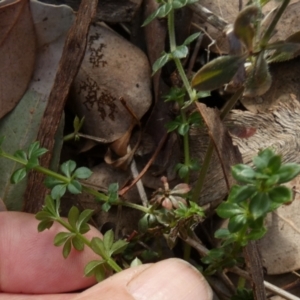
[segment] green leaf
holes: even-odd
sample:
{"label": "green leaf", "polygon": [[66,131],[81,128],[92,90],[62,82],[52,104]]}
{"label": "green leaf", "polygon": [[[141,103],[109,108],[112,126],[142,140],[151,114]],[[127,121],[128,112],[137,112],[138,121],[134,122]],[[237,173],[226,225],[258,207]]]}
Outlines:
{"label": "green leaf", "polygon": [[136,259],[132,260],[132,262],[130,264],[130,268],[135,267],[141,265],[142,265],[142,261],[137,257],[134,258]]}
{"label": "green leaf", "polygon": [[243,226],[247,223],[247,219],[244,214],[239,214],[234,216],[229,219],[228,228],[228,230],[232,233],[233,233],[237,232],[243,228]]}
{"label": "green leaf", "polygon": [[168,122],[165,126],[167,129],[168,133],[173,131],[176,130],[181,123],[179,123],[179,122],[175,120],[173,121]]}
{"label": "green leaf", "polygon": [[97,282],[100,282],[104,280],[106,275],[106,274],[105,270],[104,265],[102,265],[98,266],[95,270],[95,275]]}
{"label": "green leaf", "polygon": [[47,150],[49,149],[44,148],[40,148],[36,150],[35,150],[29,158],[34,157],[32,156],[37,157],[41,156],[49,151]]}
{"label": "green leaf", "polygon": [[94,261],[90,261],[85,267],[84,271],[84,275],[87,277],[93,276],[95,273],[95,269],[104,264],[106,262],[103,260],[92,260]]}
{"label": "green leaf", "polygon": [[113,244],[114,238],[114,234],[112,230],[108,230],[104,235],[103,240],[104,246],[106,250],[106,252],[109,252]]}
{"label": "green leaf", "polygon": [[261,217],[254,220],[253,218],[249,218],[248,220],[248,224],[249,228],[257,230],[258,229],[262,228],[264,224],[264,216]]}
{"label": "green leaf", "polygon": [[19,159],[27,161],[28,160],[27,157],[27,153],[26,155],[25,151],[21,150],[17,150],[14,154],[14,158],[15,157]]}
{"label": "green leaf", "polygon": [[196,111],[192,113],[188,118],[188,123],[192,125],[203,125],[202,117],[201,116],[198,111]]}
{"label": "green leaf", "polygon": [[179,9],[185,6],[187,2],[187,0],[173,0],[172,4],[172,8],[175,9]]}
{"label": "green leaf", "polygon": [[269,177],[265,182],[265,186],[267,187],[271,187],[277,184],[280,178],[279,175],[275,174],[277,175],[273,175],[269,176]]}
{"label": "green leaf", "polygon": [[268,64],[265,57],[264,56],[264,52],[262,51],[257,57],[255,62],[246,69],[247,77],[245,84],[244,96],[247,97],[251,97],[260,96],[267,92],[272,84],[272,80],[271,75],[269,71]]}
{"label": "green leaf", "polygon": [[269,160],[268,167],[268,168],[271,174],[275,174],[279,169],[281,166],[281,156],[279,155],[275,155]]}
{"label": "green leaf", "polygon": [[220,204],[216,210],[217,214],[222,218],[230,218],[238,214],[244,214],[245,210],[244,208],[239,205],[235,203],[224,202]]}
{"label": "green leaf", "polygon": [[48,210],[54,217],[59,217],[59,211],[60,201],[58,200],[55,201],[51,196],[47,195],[45,199],[45,206],[44,208]]}
{"label": "green leaf", "polygon": [[224,254],[224,249],[220,248],[215,248],[213,249],[208,252],[208,257],[209,255],[210,259],[220,259],[224,256],[225,252]]}
{"label": "green leaf", "polygon": [[190,127],[188,123],[183,123],[185,124],[180,124],[178,128],[178,133],[183,136],[185,136],[188,132]]}
{"label": "green leaf", "polygon": [[41,232],[45,230],[46,229],[50,229],[52,227],[53,223],[53,221],[45,220],[41,221],[38,225],[38,232]]}
{"label": "green leaf", "polygon": [[211,91],[201,91],[197,92],[196,97],[197,95],[197,99],[209,97],[211,96]]}
{"label": "green leaf", "polygon": [[88,209],[84,209],[86,210],[82,211],[78,219],[77,224],[78,228],[80,229],[82,225],[82,224],[87,223],[90,219],[94,212],[94,210]]}
{"label": "green leaf", "polygon": [[232,187],[229,195],[227,201],[231,203],[239,203],[245,201],[250,198],[256,193],[257,189],[255,186],[251,185],[239,186],[236,185]]}
{"label": "green leaf", "polygon": [[203,34],[200,32],[196,32],[198,33],[195,33],[191,35],[184,41],[183,45],[188,45],[196,39],[201,35]]}
{"label": "green leaf", "polygon": [[176,48],[171,54],[173,58],[177,58],[179,59],[184,58],[186,57],[188,53],[188,49],[187,46],[183,45],[179,46],[176,47]]}
{"label": "green leaf", "polygon": [[40,143],[37,141],[33,143],[29,146],[28,151],[28,156],[29,158],[32,157],[33,153],[39,149],[40,147]]}
{"label": "green leaf", "polygon": [[267,193],[257,193],[251,200],[249,206],[249,210],[251,213],[254,220],[261,217],[261,216],[265,216],[269,209],[270,205],[270,200]]}
{"label": "green leaf", "polygon": [[128,244],[129,243],[124,240],[118,240],[111,246],[110,251],[111,255],[116,254],[122,253],[126,248]]}
{"label": "green leaf", "polygon": [[155,61],[152,67],[153,73],[152,71],[152,75],[153,75],[169,61],[170,61],[171,57],[172,56],[168,53],[164,53],[162,56]]}
{"label": "green leaf", "polygon": [[63,257],[66,258],[68,257],[70,253],[72,248],[71,239],[68,239],[65,243],[63,247]]}
{"label": "green leaf", "polygon": [[79,216],[79,209],[76,207],[74,206],[73,205],[69,211],[68,216],[68,221],[70,225],[71,225],[73,229],[75,229],[78,227],[76,226]]}
{"label": "green leaf", "polygon": [[61,166],[60,168],[62,173],[63,173],[66,177],[71,178],[71,173],[75,170],[76,166],[76,162],[71,160],[64,162]]}
{"label": "green leaf", "polygon": [[82,186],[79,181],[75,180],[72,180],[67,186],[69,192],[76,195],[76,194],[80,194],[82,190]]}
{"label": "green leaf", "polygon": [[117,183],[113,183],[109,185],[108,189],[108,193],[118,193],[119,188],[119,184]]}
{"label": "green leaf", "polygon": [[192,3],[196,3],[200,0],[187,0],[187,5],[194,4]]}
{"label": "green leaf", "polygon": [[227,228],[220,228],[222,229],[218,229],[214,234],[214,237],[218,239],[225,239],[229,237],[230,235],[231,237],[231,234]]}
{"label": "green leaf", "polygon": [[271,189],[268,194],[272,202],[274,202],[282,204],[286,203],[291,202],[292,198],[292,190],[285,186],[278,186]]}
{"label": "green leaf", "polygon": [[288,60],[292,59],[296,57],[300,54],[300,31],[297,31],[291,35],[282,43],[277,43],[275,48],[276,50],[271,56],[268,60],[268,63],[279,62]]}
{"label": "green leaf", "polygon": [[85,167],[81,167],[77,169],[76,170],[73,175],[74,175],[75,178],[82,179],[87,179],[92,175],[92,171],[89,168]]}
{"label": "green leaf", "polygon": [[45,220],[49,221],[47,220],[52,220],[52,214],[50,212],[46,211],[42,211],[38,212],[35,216],[36,219],[41,221]]}
{"label": "green leaf", "polygon": [[110,210],[111,206],[107,201],[106,203],[102,204],[102,206],[101,207],[104,212],[108,212]]}
{"label": "green leaf", "polygon": [[181,179],[185,178],[189,172],[189,167],[187,165],[181,164],[177,164],[176,166],[176,170],[178,170],[178,174]]}
{"label": "green leaf", "polygon": [[233,56],[229,55],[227,56],[223,56],[215,59],[203,66],[194,76],[191,83],[193,88],[194,86],[197,90],[206,91],[211,91],[216,89],[229,82],[233,77],[238,70],[240,66],[244,63],[245,56]]}
{"label": "green leaf", "polygon": [[74,234],[70,232],[61,232],[57,234],[54,239],[54,245],[56,246],[60,246],[62,245],[69,239],[73,236],[74,236]]}
{"label": "green leaf", "polygon": [[21,168],[17,170],[12,174],[11,178],[11,182],[14,184],[18,183],[23,179],[25,178],[27,174],[26,169],[27,168]]}
{"label": "green leaf", "polygon": [[253,24],[255,22],[260,11],[259,7],[255,5],[249,5],[244,8],[238,15],[234,23],[234,27],[233,29],[234,33],[244,44],[249,52],[253,52],[253,40],[255,36],[255,30]]}
{"label": "green leaf", "polygon": [[285,183],[290,181],[300,174],[300,165],[298,164],[292,163],[288,163],[283,165],[282,165],[278,171],[277,174],[280,178],[278,182],[278,184]]}
{"label": "green leaf", "polygon": [[90,229],[90,227],[87,223],[83,223],[83,225],[82,223],[79,229],[79,231],[82,235],[83,234],[87,233]]}
{"label": "green leaf", "polygon": [[26,169],[29,170],[30,170],[38,166],[39,166],[39,162],[37,157],[33,156],[31,156],[26,165]]}
{"label": "green leaf", "polygon": [[80,118],[76,115],[73,122],[73,126],[75,133],[78,133],[82,127],[85,119],[85,117],[82,117],[82,119],[78,119]]}
{"label": "green leaf", "polygon": [[238,164],[232,167],[232,174],[235,179],[240,182],[247,183],[253,183],[256,175],[255,171],[249,166],[247,165],[242,164]]}
{"label": "green leaf", "polygon": [[91,247],[93,251],[97,254],[101,256],[103,256],[103,254],[106,254],[106,249],[105,249],[103,241],[99,238],[98,237],[94,237],[93,239],[92,237],[91,243]]}
{"label": "green leaf", "polygon": [[138,224],[138,228],[139,232],[144,233],[146,233],[149,227],[149,216],[150,215],[146,214],[139,220]]}
{"label": "green leaf", "polygon": [[66,190],[66,185],[64,184],[58,184],[60,185],[56,185],[51,191],[51,197],[54,199],[58,199],[60,198],[65,194]]}
{"label": "green leaf", "polygon": [[77,236],[75,236],[72,240],[72,244],[75,249],[79,251],[82,251],[84,248],[84,242]]}
{"label": "green leaf", "polygon": [[257,169],[263,172],[268,166],[270,159],[275,156],[275,153],[269,148],[259,152],[258,156],[254,157],[253,160],[254,165],[258,168]]}
{"label": "green leaf", "polygon": [[46,186],[47,187],[51,189],[57,185],[61,184],[65,184],[65,182],[50,176],[47,176],[44,182],[44,183]]}
{"label": "green leaf", "polygon": [[250,240],[258,240],[262,238],[266,233],[267,232],[266,228],[262,227],[261,228],[254,230],[253,230],[249,233],[247,235],[247,239]]}
{"label": "green leaf", "polygon": [[158,9],[148,16],[147,18],[142,25],[143,26],[145,26],[151,22],[156,18],[161,18],[167,16],[167,14],[171,11],[172,7],[172,4],[168,3],[161,5]]}

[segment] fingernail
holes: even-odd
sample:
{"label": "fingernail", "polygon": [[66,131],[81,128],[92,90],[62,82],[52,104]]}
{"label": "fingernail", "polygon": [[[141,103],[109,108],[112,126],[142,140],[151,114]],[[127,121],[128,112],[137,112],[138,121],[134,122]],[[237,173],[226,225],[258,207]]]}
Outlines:
{"label": "fingernail", "polygon": [[208,284],[199,271],[186,262],[178,259],[168,259],[156,264],[154,264],[138,275],[129,282],[127,286],[129,293],[133,296],[135,300],[182,300],[186,299],[191,300],[212,300],[212,293]]}

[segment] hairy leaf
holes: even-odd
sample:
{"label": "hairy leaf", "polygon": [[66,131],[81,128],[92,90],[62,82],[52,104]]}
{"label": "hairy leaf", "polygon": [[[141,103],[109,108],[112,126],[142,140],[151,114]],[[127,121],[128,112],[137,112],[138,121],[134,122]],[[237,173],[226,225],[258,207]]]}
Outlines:
{"label": "hairy leaf", "polygon": [[245,56],[233,56],[227,55],[229,56],[223,56],[215,59],[205,65],[195,74],[191,82],[192,86],[199,90],[205,91],[209,91],[214,90],[229,82],[233,77],[238,70],[240,66],[244,63]]}

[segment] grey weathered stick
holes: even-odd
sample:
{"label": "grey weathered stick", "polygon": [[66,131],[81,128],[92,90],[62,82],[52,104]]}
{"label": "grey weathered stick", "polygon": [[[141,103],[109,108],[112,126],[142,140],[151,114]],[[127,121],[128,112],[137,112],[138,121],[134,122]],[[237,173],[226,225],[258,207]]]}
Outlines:
{"label": "grey weathered stick", "polygon": [[[82,0],[78,11],[76,20],[68,33],[54,83],[49,98],[39,130],[37,138],[41,145],[49,150],[40,160],[41,166],[48,168],[50,163],[54,146],[54,138],[60,122],[71,85],[79,69],[84,56],[87,42],[87,36],[90,24],[96,14],[98,0]],[[44,179],[43,175],[36,172],[29,173],[27,188],[25,192],[25,201],[23,209],[25,212],[35,213],[41,209],[44,202],[44,198],[46,194],[46,188],[43,183]]]}
{"label": "grey weathered stick", "polygon": [[227,21],[220,17],[216,15],[212,12],[203,6],[197,3],[189,5],[191,6],[188,7],[193,10],[195,14],[196,14],[204,21],[208,23],[214,27],[221,31],[223,31],[227,25],[229,25]]}

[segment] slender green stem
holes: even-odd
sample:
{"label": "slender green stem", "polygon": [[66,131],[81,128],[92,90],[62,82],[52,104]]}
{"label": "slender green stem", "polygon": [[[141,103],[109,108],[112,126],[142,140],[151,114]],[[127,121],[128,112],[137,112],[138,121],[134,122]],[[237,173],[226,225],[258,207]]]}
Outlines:
{"label": "slender green stem", "polygon": [[[184,153],[185,164],[186,166],[190,166],[190,158],[189,141],[189,136],[187,132],[183,137]],[[181,110],[181,114],[182,120],[183,123],[187,123],[186,114],[184,110]],[[188,172],[184,179],[187,184],[189,181],[189,172]]]}
{"label": "slender green stem", "polygon": [[[37,166],[33,168],[33,169],[48,176],[50,176],[63,182],[67,184],[71,182],[71,178],[69,178],[58,173],[52,171],[46,168],[39,166]],[[85,186],[82,186],[82,190],[96,197],[100,200],[106,202],[108,201],[108,196],[93,189]],[[136,204],[122,201],[120,201],[115,204],[117,205],[121,205],[133,208],[141,211],[145,213],[149,213],[149,209],[141,205]],[[11,160],[21,164],[25,166],[27,165],[28,161],[18,158],[3,151],[1,153],[0,151],[0,156]]]}
{"label": "slender green stem", "polygon": [[133,203],[123,201],[119,201],[118,203],[117,201],[117,204],[131,208],[139,210],[145,213],[150,213],[150,212],[149,208]]}
{"label": "slender green stem", "polygon": [[[37,166],[33,168],[35,170],[46,175],[53,177],[65,183],[70,183],[70,178],[69,178],[57,173],[45,168],[40,166]],[[27,165],[28,161],[18,158],[14,156],[3,151],[0,154],[0,156],[4,157],[21,164],[25,166]]]}
{"label": "slender green stem", "polygon": [[[170,49],[171,53],[176,50],[176,44],[175,31],[174,14],[174,10],[171,10],[169,14],[168,15],[168,27],[169,37]],[[187,77],[182,65],[180,59],[176,58],[173,58],[178,71],[180,76],[187,91],[191,100],[194,100],[193,92],[190,84]]]}
{"label": "slender green stem", "polygon": [[288,5],[290,1],[291,0],[283,0],[281,5],[271,23],[266,31],[263,36],[260,43],[260,48],[264,50],[267,45],[268,41],[269,41],[274,30],[277,24],[283,13]]}
{"label": "slender green stem", "polygon": [[[182,80],[191,102],[194,100],[193,91],[187,77],[183,67],[179,58],[174,58],[174,61],[179,74]],[[171,10],[169,14],[168,15],[168,30],[169,34],[170,50],[172,52],[176,50],[176,44],[174,18],[174,10]],[[189,137],[188,133],[183,136],[184,154],[185,165],[189,167],[190,165],[190,156],[189,141]],[[186,110],[185,109],[181,109],[181,115],[183,123],[187,122]],[[187,184],[189,181],[189,171],[188,173],[184,179]]]}
{"label": "slender green stem", "polygon": [[74,140],[76,137],[77,135],[78,137],[78,133],[74,132],[72,133],[71,133],[63,137],[63,141],[65,142]]}
{"label": "slender green stem", "polygon": [[[59,223],[69,231],[72,232],[76,233],[76,236],[83,241],[85,245],[86,245],[90,248],[92,248],[91,245],[91,241],[87,239],[84,235],[79,232],[74,232],[74,229],[66,222],[61,218],[57,218],[56,221]],[[107,263],[115,272],[121,272],[122,270],[122,268],[110,257],[104,252],[105,253],[101,253],[101,256]],[[101,250],[100,248],[99,250]]]}
{"label": "slender green stem", "polygon": [[174,61],[177,68],[179,74],[187,91],[191,102],[193,102],[195,99],[195,95],[194,97],[193,91],[186,75],[180,60],[178,58],[174,58]]}

